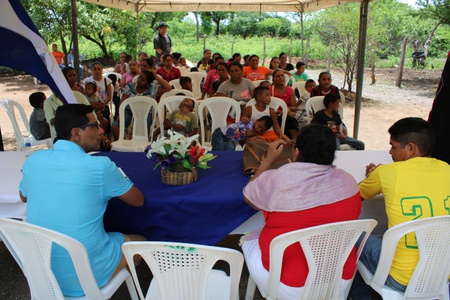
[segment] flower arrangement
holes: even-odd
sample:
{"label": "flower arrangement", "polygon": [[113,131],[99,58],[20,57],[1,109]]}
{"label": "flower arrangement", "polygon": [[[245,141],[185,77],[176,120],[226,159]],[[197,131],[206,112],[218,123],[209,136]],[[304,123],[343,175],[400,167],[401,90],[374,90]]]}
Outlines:
{"label": "flower arrangement", "polygon": [[156,154],[159,161],[154,169],[158,168],[159,166],[172,172],[191,172],[195,168],[200,168],[204,169],[211,167],[207,165],[207,162],[215,158],[211,153],[207,153],[206,149],[198,145],[194,146],[193,143],[198,138],[198,134],[191,137],[186,137],[178,133],[168,129],[168,137],[160,137],[150,145],[146,156],[151,159],[152,153]]}

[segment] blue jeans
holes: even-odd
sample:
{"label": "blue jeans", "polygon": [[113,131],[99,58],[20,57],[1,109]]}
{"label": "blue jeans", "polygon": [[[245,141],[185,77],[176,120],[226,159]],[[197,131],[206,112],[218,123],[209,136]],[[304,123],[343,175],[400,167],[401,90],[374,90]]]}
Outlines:
{"label": "blue jeans", "polygon": [[230,151],[234,151],[236,146],[235,145],[234,141],[230,138],[223,134],[220,128],[217,128],[213,133],[211,140],[212,148],[212,150]]}
{"label": "blue jeans", "polygon": [[357,150],[364,150],[365,148],[365,146],[363,142],[359,140],[349,137],[347,137],[343,139],[339,139],[339,144],[338,150],[340,150],[340,145],[345,144],[347,144],[351,146]]}
{"label": "blue jeans", "polygon": [[[379,260],[381,250],[382,238],[371,235],[367,240],[359,259],[368,269],[373,275],[376,270]],[[361,300],[370,299],[370,290],[368,285],[364,281],[359,272],[357,272],[354,279],[349,295],[352,299],[357,300]],[[384,284],[388,286],[395,290],[402,292],[406,291],[406,286],[403,285],[397,282],[390,274]],[[361,238],[357,243],[358,248],[360,244]]]}

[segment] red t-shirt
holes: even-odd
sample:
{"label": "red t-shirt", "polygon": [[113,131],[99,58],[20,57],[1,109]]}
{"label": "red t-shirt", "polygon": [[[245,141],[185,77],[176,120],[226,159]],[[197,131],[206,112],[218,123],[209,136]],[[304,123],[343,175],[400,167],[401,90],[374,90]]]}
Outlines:
{"label": "red t-shirt", "polygon": [[162,77],[165,81],[169,82],[172,80],[177,79],[181,77],[181,73],[179,69],[173,66],[169,73],[162,67],[161,67],[157,69],[156,73]]}
{"label": "red t-shirt", "polygon": [[[282,234],[293,231],[329,223],[352,220],[356,220],[359,216],[361,209],[361,197],[359,192],[351,197],[334,203],[296,212],[264,212],[265,220],[265,225],[260,234],[259,239],[259,244],[261,251],[263,267],[269,271],[269,256],[270,242],[276,237]],[[304,286],[309,269],[307,265],[306,259],[299,244],[288,246],[284,254],[282,267],[281,282],[289,286],[296,287],[300,287]],[[354,248],[344,266],[343,279],[351,279],[354,273],[356,266],[356,252]]]}

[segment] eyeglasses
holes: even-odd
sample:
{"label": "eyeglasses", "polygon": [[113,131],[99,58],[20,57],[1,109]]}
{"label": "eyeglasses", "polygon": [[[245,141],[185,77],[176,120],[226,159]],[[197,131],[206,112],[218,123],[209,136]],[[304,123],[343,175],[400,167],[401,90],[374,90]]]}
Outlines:
{"label": "eyeglasses", "polygon": [[88,123],[83,125],[78,126],[79,128],[84,129],[88,127],[96,127],[98,130],[99,126],[98,122],[90,122],[92,123]]}

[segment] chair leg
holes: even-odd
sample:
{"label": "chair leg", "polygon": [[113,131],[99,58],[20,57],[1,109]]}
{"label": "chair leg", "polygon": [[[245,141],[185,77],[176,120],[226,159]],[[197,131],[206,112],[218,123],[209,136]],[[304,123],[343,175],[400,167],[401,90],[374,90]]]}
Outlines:
{"label": "chair leg", "polygon": [[247,287],[246,291],[245,300],[253,300],[256,288],[256,284],[255,282],[249,274],[248,284],[247,282]]}
{"label": "chair leg", "polygon": [[133,280],[131,276],[128,276],[125,281],[130,294],[132,300],[138,300],[139,298],[137,294],[135,286]]}

